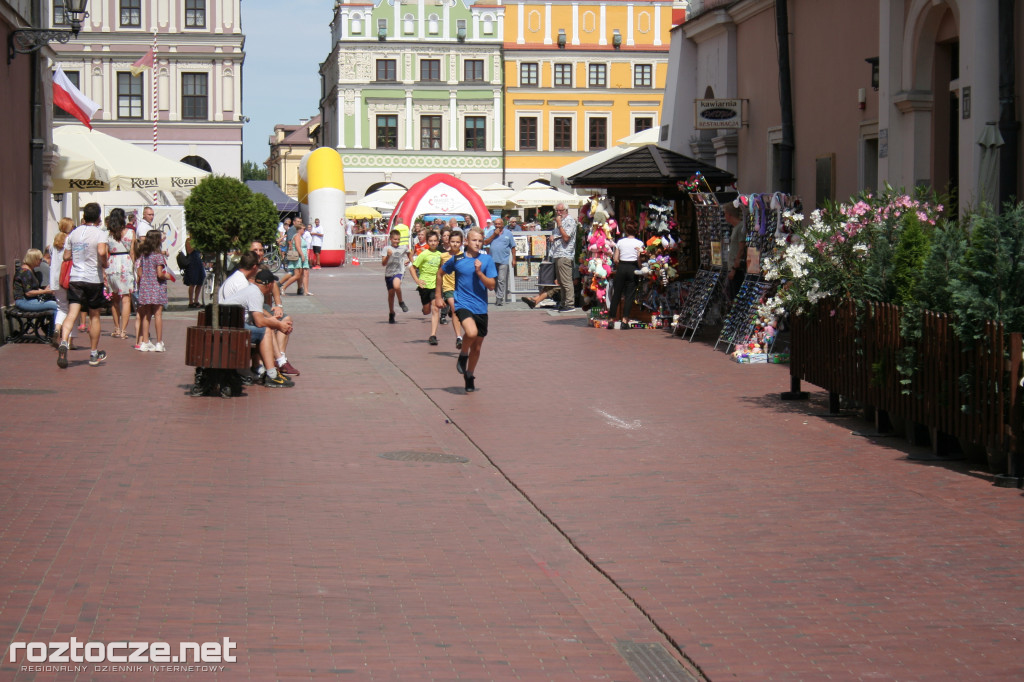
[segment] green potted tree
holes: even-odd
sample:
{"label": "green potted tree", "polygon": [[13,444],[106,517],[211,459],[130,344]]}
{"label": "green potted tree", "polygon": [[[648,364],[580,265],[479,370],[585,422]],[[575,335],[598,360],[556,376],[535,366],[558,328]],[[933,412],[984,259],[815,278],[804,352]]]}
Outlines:
{"label": "green potted tree", "polygon": [[[208,309],[205,326],[195,326],[188,329],[186,344],[186,363],[197,368],[197,380],[193,392],[200,386],[201,370],[241,370],[249,365],[249,332],[243,328],[223,328],[219,302],[219,290],[226,274],[228,253],[246,250],[253,241],[269,242],[276,238],[277,211],[270,199],[261,194],[253,193],[245,184],[234,178],[212,175],[203,179],[191,192],[184,205],[186,224],[193,246],[207,255],[213,254],[215,283],[212,299],[212,309]],[[222,388],[226,382],[220,381]]]}

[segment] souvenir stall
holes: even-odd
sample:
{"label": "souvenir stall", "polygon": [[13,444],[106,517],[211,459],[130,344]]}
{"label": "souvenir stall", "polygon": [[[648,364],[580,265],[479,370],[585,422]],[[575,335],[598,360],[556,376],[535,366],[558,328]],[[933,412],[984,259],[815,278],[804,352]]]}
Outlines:
{"label": "souvenir stall", "polygon": [[635,301],[623,318],[633,328],[660,328],[668,325],[681,311],[692,286],[690,281],[702,269],[697,213],[685,181],[696,176],[701,177],[703,185],[710,189],[724,189],[735,181],[730,173],[655,145],[644,145],[565,179],[569,185],[587,188],[600,187],[606,191],[594,195],[590,205],[580,209],[580,222],[584,231],[580,262],[582,300],[589,310],[592,326],[607,326],[609,289],[614,271],[612,256],[614,243],[624,235],[621,228],[627,220],[635,221],[639,228],[638,238],[646,244]]}
{"label": "souvenir stall", "polygon": [[[764,278],[761,269],[762,260],[774,256],[776,248],[788,240],[790,225],[786,218],[787,212],[800,212],[800,201],[796,197],[780,193],[770,194],[719,194],[704,190],[699,178],[691,178],[687,185],[696,209],[700,256],[702,267],[695,278],[693,288],[682,313],[674,321],[674,331],[692,339],[701,324],[710,323],[708,312],[717,300],[728,304],[715,347],[730,353],[740,362],[756,363],[782,360],[781,356],[771,354],[776,335],[777,322],[773,317],[761,315],[762,305],[771,297],[778,283]],[[734,300],[729,305],[726,300],[723,255],[729,252],[730,225],[725,221],[722,203],[730,201],[742,209],[746,228],[747,272]]]}

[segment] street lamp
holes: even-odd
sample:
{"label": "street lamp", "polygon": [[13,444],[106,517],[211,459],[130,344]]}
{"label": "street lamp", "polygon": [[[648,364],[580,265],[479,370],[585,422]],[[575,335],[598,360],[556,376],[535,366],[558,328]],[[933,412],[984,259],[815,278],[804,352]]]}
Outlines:
{"label": "street lamp", "polygon": [[70,30],[27,28],[14,30],[9,37],[8,54],[8,65],[13,60],[16,54],[27,54],[37,51],[51,42],[67,43],[73,37],[77,37],[80,31],[83,19],[89,15],[86,11],[87,0],[63,0],[65,17],[70,25]]}

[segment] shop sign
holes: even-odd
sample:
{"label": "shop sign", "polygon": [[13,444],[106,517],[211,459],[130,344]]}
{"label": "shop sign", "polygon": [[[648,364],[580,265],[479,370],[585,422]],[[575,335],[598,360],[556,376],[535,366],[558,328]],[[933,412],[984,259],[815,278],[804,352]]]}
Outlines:
{"label": "shop sign", "polygon": [[699,130],[704,129],[738,129],[742,127],[742,99],[696,99],[695,104],[695,128]]}

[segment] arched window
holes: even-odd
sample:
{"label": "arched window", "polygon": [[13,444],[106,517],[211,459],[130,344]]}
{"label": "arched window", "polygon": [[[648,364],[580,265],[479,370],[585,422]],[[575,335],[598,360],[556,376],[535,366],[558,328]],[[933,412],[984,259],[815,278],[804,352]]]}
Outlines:
{"label": "arched window", "polygon": [[493,35],[494,31],[494,15],[489,14],[485,14],[482,18],[482,31],[484,35]]}
{"label": "arched window", "polygon": [[350,34],[361,34],[363,26],[363,18],[362,14],[357,12],[352,14],[350,24]]}
{"label": "arched window", "polygon": [[438,15],[434,14],[430,14],[428,18],[428,32],[433,35],[439,34],[440,29],[440,24]]}
{"label": "arched window", "polygon": [[411,35],[415,34],[416,30],[416,23],[415,18],[413,14],[409,13],[403,17],[403,32],[407,35]]}
{"label": "arched window", "polygon": [[190,155],[180,159],[181,162],[208,172],[212,172],[212,168],[208,162],[202,157],[195,155]]}

